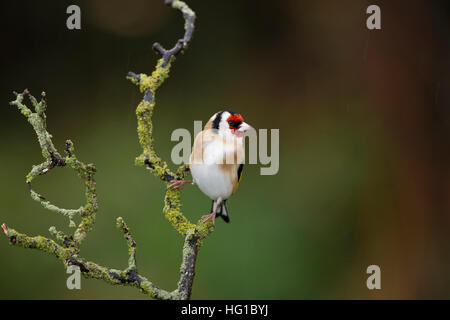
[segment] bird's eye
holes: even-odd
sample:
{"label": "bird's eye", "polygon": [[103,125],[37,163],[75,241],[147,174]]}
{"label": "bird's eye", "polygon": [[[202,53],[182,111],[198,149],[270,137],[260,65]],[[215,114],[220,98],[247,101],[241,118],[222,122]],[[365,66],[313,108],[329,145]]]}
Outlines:
{"label": "bird's eye", "polygon": [[238,129],[242,122],[240,121],[235,121],[232,120],[228,121],[229,126]]}

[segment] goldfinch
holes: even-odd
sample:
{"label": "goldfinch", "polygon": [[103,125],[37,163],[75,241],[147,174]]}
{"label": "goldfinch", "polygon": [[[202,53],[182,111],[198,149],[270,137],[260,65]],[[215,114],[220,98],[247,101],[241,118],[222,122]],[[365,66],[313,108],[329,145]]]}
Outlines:
{"label": "goldfinch", "polygon": [[202,224],[211,219],[214,226],[216,215],[222,217],[226,223],[230,222],[226,206],[226,201],[236,190],[241,179],[245,158],[245,153],[243,141],[243,134],[251,128],[244,120],[240,114],[228,110],[215,113],[205,125],[203,130],[196,136],[190,159],[190,169],[193,181],[184,181],[178,180],[171,183],[168,188],[181,188],[187,183],[196,184],[203,193],[209,197],[212,201],[211,213],[201,217]]}

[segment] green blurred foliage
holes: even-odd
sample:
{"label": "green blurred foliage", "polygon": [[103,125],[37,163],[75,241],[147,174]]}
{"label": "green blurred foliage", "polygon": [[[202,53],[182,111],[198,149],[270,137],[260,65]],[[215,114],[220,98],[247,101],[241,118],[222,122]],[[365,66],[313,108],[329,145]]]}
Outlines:
{"label": "green blurred foliage", "polygon": [[[275,176],[260,176],[260,165],[247,165],[238,191],[228,202],[231,224],[218,220],[215,232],[207,239],[199,254],[192,299],[215,299],[450,298],[450,278],[445,273],[450,263],[448,238],[449,210],[448,138],[450,90],[448,52],[449,7],[445,1],[399,1],[382,4],[382,31],[368,31],[365,27],[365,1],[233,1],[209,2],[194,0],[188,2],[199,18],[191,47],[174,62],[170,77],[158,91],[154,122],[156,150],[167,161],[174,143],[169,140],[173,129],[186,128],[193,132],[193,120],[205,120],[224,107],[239,111],[254,128],[280,128],[280,170]],[[183,241],[162,215],[164,185],[142,168],[134,166],[134,157],[139,154],[134,111],[141,97],[134,86],[124,78],[128,71],[151,73],[157,59],[150,46],[156,41],[169,48],[182,35],[183,21],[178,12],[172,12],[159,1],[78,1],[82,11],[82,31],[68,31],[65,26],[67,1],[19,1],[2,3],[0,125],[0,221],[28,235],[47,234],[51,224],[68,231],[68,222],[31,200],[24,181],[31,165],[41,163],[40,151],[32,129],[18,111],[8,106],[13,90],[29,89],[35,96],[45,90],[48,98],[48,130],[53,134],[55,146],[62,150],[65,139],[73,140],[79,160],[96,163],[99,209],[95,227],[83,245],[83,257],[114,268],[126,268],[126,243],[115,227],[115,217],[123,216],[138,242],[138,271],[169,291],[176,287]],[[68,291],[63,265],[50,256],[37,251],[12,248],[6,239],[0,242],[0,297],[4,299],[145,299],[135,288],[113,287],[100,281],[83,279],[81,291]],[[35,189],[59,206],[76,209],[84,202],[82,184],[71,170],[58,168],[35,181]],[[194,221],[209,211],[211,202],[195,186],[185,186],[183,193],[184,214]],[[374,263],[382,269],[382,291],[366,290],[366,267]]]}

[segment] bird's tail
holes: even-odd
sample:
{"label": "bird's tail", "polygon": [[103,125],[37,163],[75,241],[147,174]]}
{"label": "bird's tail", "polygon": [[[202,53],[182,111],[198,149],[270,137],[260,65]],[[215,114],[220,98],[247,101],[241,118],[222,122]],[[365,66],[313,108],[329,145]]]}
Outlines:
{"label": "bird's tail", "polygon": [[[230,220],[228,214],[226,206],[226,200],[224,200],[220,205],[218,209],[217,208],[216,216],[221,216],[226,223],[229,223]],[[212,207],[211,211],[212,213],[216,204],[216,201],[213,200],[212,203]]]}

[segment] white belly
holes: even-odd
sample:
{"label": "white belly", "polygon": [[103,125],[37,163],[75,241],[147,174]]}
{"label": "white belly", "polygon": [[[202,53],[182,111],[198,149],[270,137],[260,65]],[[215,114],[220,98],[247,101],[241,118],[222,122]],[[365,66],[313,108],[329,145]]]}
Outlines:
{"label": "white belly", "polygon": [[224,200],[229,198],[233,192],[233,186],[232,182],[228,176],[221,170],[217,164],[191,164],[190,167],[191,173],[195,184],[199,187],[201,191],[213,200],[217,200],[220,196]]}

